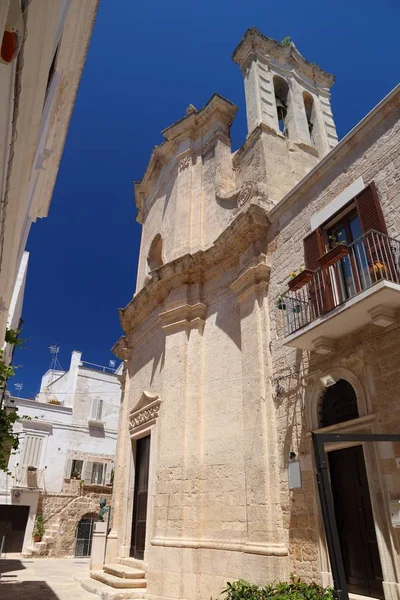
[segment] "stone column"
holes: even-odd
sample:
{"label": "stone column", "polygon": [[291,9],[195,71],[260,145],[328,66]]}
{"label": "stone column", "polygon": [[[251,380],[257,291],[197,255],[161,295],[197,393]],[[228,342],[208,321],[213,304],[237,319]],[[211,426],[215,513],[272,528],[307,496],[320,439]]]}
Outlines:
{"label": "stone column", "polygon": [[107,563],[116,563],[117,557],[124,557],[129,555],[129,517],[130,513],[127,509],[129,494],[131,486],[132,466],[132,456],[131,443],[129,429],[129,412],[130,408],[129,397],[129,386],[128,361],[125,361],[123,373],[121,380],[122,389],[120,413],[115,462],[112,502],[111,509],[112,513],[111,518],[112,524],[112,528],[107,538]]}
{"label": "stone column", "polygon": [[277,441],[275,411],[269,380],[268,366],[269,362],[268,354],[269,326],[266,298],[269,280],[270,268],[266,262],[266,256],[262,254],[253,260],[231,285],[231,289],[235,292],[240,306],[242,357],[243,403],[243,416],[245,460],[246,515],[247,525],[247,544],[263,547],[263,554],[282,556],[287,555],[287,547],[282,541],[282,519],[280,503],[278,446]]}

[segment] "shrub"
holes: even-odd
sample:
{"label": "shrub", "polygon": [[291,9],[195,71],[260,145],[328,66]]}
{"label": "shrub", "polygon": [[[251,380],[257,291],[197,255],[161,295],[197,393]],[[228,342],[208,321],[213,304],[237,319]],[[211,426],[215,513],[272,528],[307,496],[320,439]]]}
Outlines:
{"label": "shrub", "polygon": [[38,514],[36,518],[35,526],[34,527],[32,536],[34,537],[38,536],[42,537],[45,531],[44,527],[43,516],[42,514]]}
{"label": "shrub", "polygon": [[289,582],[275,582],[264,587],[254,585],[242,580],[231,583],[228,582],[226,588],[222,593],[226,595],[225,600],[334,600],[332,588],[324,588],[314,582],[310,583],[306,583],[300,578],[292,575]]}

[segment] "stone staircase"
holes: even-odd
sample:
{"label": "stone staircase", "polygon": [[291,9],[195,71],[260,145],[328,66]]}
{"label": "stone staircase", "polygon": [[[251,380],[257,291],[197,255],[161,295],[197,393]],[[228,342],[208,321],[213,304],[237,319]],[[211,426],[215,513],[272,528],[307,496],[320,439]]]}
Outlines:
{"label": "stone staircase", "polygon": [[90,572],[90,578],[80,579],[81,585],[85,590],[98,595],[104,600],[137,599],[144,598],[147,586],[147,582],[145,578],[145,571],[140,568],[143,563],[131,558],[120,558],[116,564],[105,564],[103,570],[93,571]]}
{"label": "stone staircase", "polygon": [[28,558],[42,556],[50,557],[57,537],[59,533],[60,523],[60,518],[52,520],[46,527],[44,535],[41,542],[32,542],[32,545],[26,548],[26,550],[22,554],[23,558]]}

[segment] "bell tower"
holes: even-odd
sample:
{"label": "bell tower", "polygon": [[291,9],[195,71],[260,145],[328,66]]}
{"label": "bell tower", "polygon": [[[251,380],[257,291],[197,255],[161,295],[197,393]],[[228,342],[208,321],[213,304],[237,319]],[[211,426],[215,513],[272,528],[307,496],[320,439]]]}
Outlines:
{"label": "bell tower", "polygon": [[233,59],[240,67],[244,77],[248,131],[248,138],[258,126],[272,130],[294,143],[307,149],[314,149],[319,160],[337,144],[337,135],[330,104],[330,88],[334,82],[334,77],[308,61],[300,54],[293,42],[284,45],[264,36],[257,29],[253,28],[247,31],[234,52]]}

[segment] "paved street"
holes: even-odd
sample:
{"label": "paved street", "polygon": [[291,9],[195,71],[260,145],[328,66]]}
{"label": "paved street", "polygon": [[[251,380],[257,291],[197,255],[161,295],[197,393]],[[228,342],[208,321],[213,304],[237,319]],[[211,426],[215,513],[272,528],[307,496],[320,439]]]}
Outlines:
{"label": "paved street", "polygon": [[35,559],[8,558],[0,560],[0,599],[5,600],[20,600],[25,597],[31,600],[96,600],[97,596],[83,590],[74,577],[83,577],[88,571],[88,560],[82,559],[55,559],[51,558]]}

